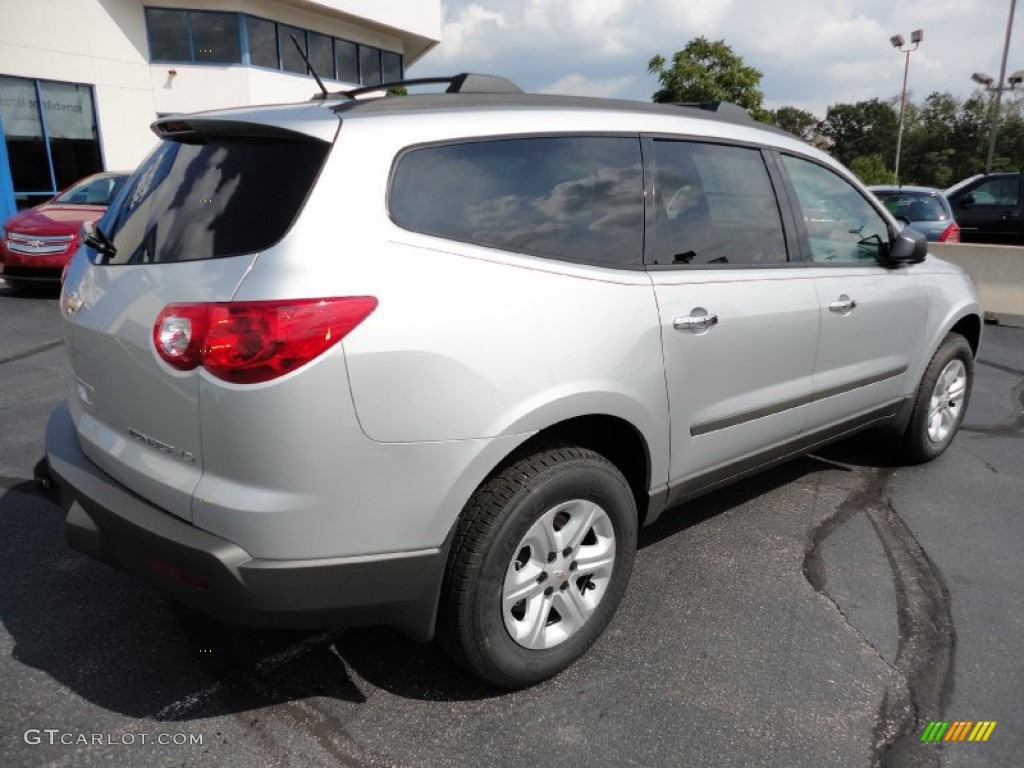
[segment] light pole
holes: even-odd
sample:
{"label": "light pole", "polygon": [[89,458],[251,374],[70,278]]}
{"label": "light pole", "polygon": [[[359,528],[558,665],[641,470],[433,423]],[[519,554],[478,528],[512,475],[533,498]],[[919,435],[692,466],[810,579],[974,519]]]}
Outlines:
{"label": "light pole", "polygon": [[999,75],[998,85],[993,85],[993,78],[983,73],[974,73],[971,79],[983,86],[985,90],[994,93],[991,104],[990,130],[985,169],[986,174],[991,172],[995,146],[1001,102],[1001,93],[1006,90],[1013,90],[1024,81],[1024,70],[1019,70],[1011,74],[1009,78],[1005,78],[1005,74],[1015,9],[1016,0],[1011,0]]}
{"label": "light pole", "polygon": [[899,185],[899,174],[906,94],[906,90],[910,53],[917,50],[923,38],[923,29],[916,29],[911,34],[911,47],[904,47],[906,41],[900,33],[889,38],[892,46],[905,54],[905,64],[901,96],[897,145],[895,163],[895,170],[896,184]]}

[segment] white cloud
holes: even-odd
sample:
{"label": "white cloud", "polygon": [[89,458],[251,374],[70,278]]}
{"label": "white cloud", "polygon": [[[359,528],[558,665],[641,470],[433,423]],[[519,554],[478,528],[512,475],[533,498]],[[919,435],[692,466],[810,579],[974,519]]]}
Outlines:
{"label": "white cloud", "polygon": [[548,85],[538,89],[539,93],[600,97],[622,97],[636,78],[631,76],[603,79],[592,79],[580,74],[569,74]]}
{"label": "white cloud", "polygon": [[[466,56],[486,56],[488,49],[484,42],[492,29],[507,29],[509,25],[502,13],[488,10],[476,4],[471,4],[465,7],[452,9],[453,3],[444,4],[445,20],[442,27],[442,45],[439,51],[442,57],[450,60]],[[451,22],[447,20],[449,13],[454,13],[455,17]]]}
{"label": "white cloud", "polygon": [[[560,0],[443,0],[445,15],[444,38],[439,48],[414,67],[414,76],[479,70],[508,76],[526,90],[647,100],[659,85],[646,71],[646,63],[655,53],[670,57],[698,35],[725,40],[745,62],[763,71],[761,86],[769,106],[795,105],[823,117],[828,104],[874,97],[888,99],[900,93],[904,58],[889,45],[889,36],[923,27],[926,36],[918,52],[911,55],[908,88],[920,99],[937,90],[964,96],[973,91],[970,75],[974,70],[998,74],[1008,8],[1006,0],[862,0]],[[1024,68],[1024,3],[1018,3],[1014,40],[1011,45],[1008,72]]]}

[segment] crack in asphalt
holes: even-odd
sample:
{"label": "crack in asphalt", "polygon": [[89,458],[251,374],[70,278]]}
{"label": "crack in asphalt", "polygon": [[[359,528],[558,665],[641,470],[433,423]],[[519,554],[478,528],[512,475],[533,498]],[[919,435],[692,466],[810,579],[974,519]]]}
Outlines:
{"label": "crack in asphalt", "polygon": [[45,352],[63,345],[62,339],[48,341],[25,350],[0,357],[0,364],[21,360]]}
{"label": "crack in asphalt", "polygon": [[[813,531],[804,562],[804,575],[815,590],[833,604],[844,620],[887,666],[899,674],[905,685],[887,687],[876,715],[872,764],[877,768],[934,768],[939,766],[939,752],[920,747],[918,732],[927,720],[941,719],[952,692],[956,636],[952,615],[950,594],[938,569],[893,506],[889,496],[888,487],[897,470],[891,468],[869,470],[861,484]],[[823,545],[833,532],[859,513],[866,514],[881,544],[888,560],[895,590],[899,636],[895,658],[891,665],[849,619],[836,600],[828,594]]]}

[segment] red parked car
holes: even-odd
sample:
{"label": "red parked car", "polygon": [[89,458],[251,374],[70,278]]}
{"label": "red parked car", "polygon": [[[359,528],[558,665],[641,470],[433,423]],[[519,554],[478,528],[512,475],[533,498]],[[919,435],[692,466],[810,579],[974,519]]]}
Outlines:
{"label": "red parked car", "polygon": [[16,288],[35,283],[59,283],[65,265],[78,247],[80,227],[86,222],[99,220],[128,177],[128,173],[97,173],[81,180],[41,205],[22,211],[7,219],[0,230],[0,276],[9,286]]}

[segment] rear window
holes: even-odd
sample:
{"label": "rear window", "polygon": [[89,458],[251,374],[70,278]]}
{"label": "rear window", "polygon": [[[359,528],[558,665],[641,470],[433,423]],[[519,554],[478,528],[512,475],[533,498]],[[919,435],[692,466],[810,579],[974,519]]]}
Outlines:
{"label": "rear window", "polygon": [[322,141],[291,135],[287,138],[204,138],[193,143],[165,140],[142,164],[98,225],[117,251],[97,259],[102,264],[160,263],[209,259],[258,252],[281,240],[298,214],[324,162],[330,145]]}
{"label": "rear window", "polygon": [[892,214],[912,222],[921,221],[937,221],[947,219],[947,214],[941,202],[934,196],[927,194],[899,192],[876,192],[875,194]]}
{"label": "rear window", "polygon": [[391,184],[390,211],[395,222],[404,228],[451,239],[561,260],[608,265],[639,265],[642,261],[642,247],[644,212],[640,146],[638,137],[536,137],[460,143],[412,149],[400,158]]}

